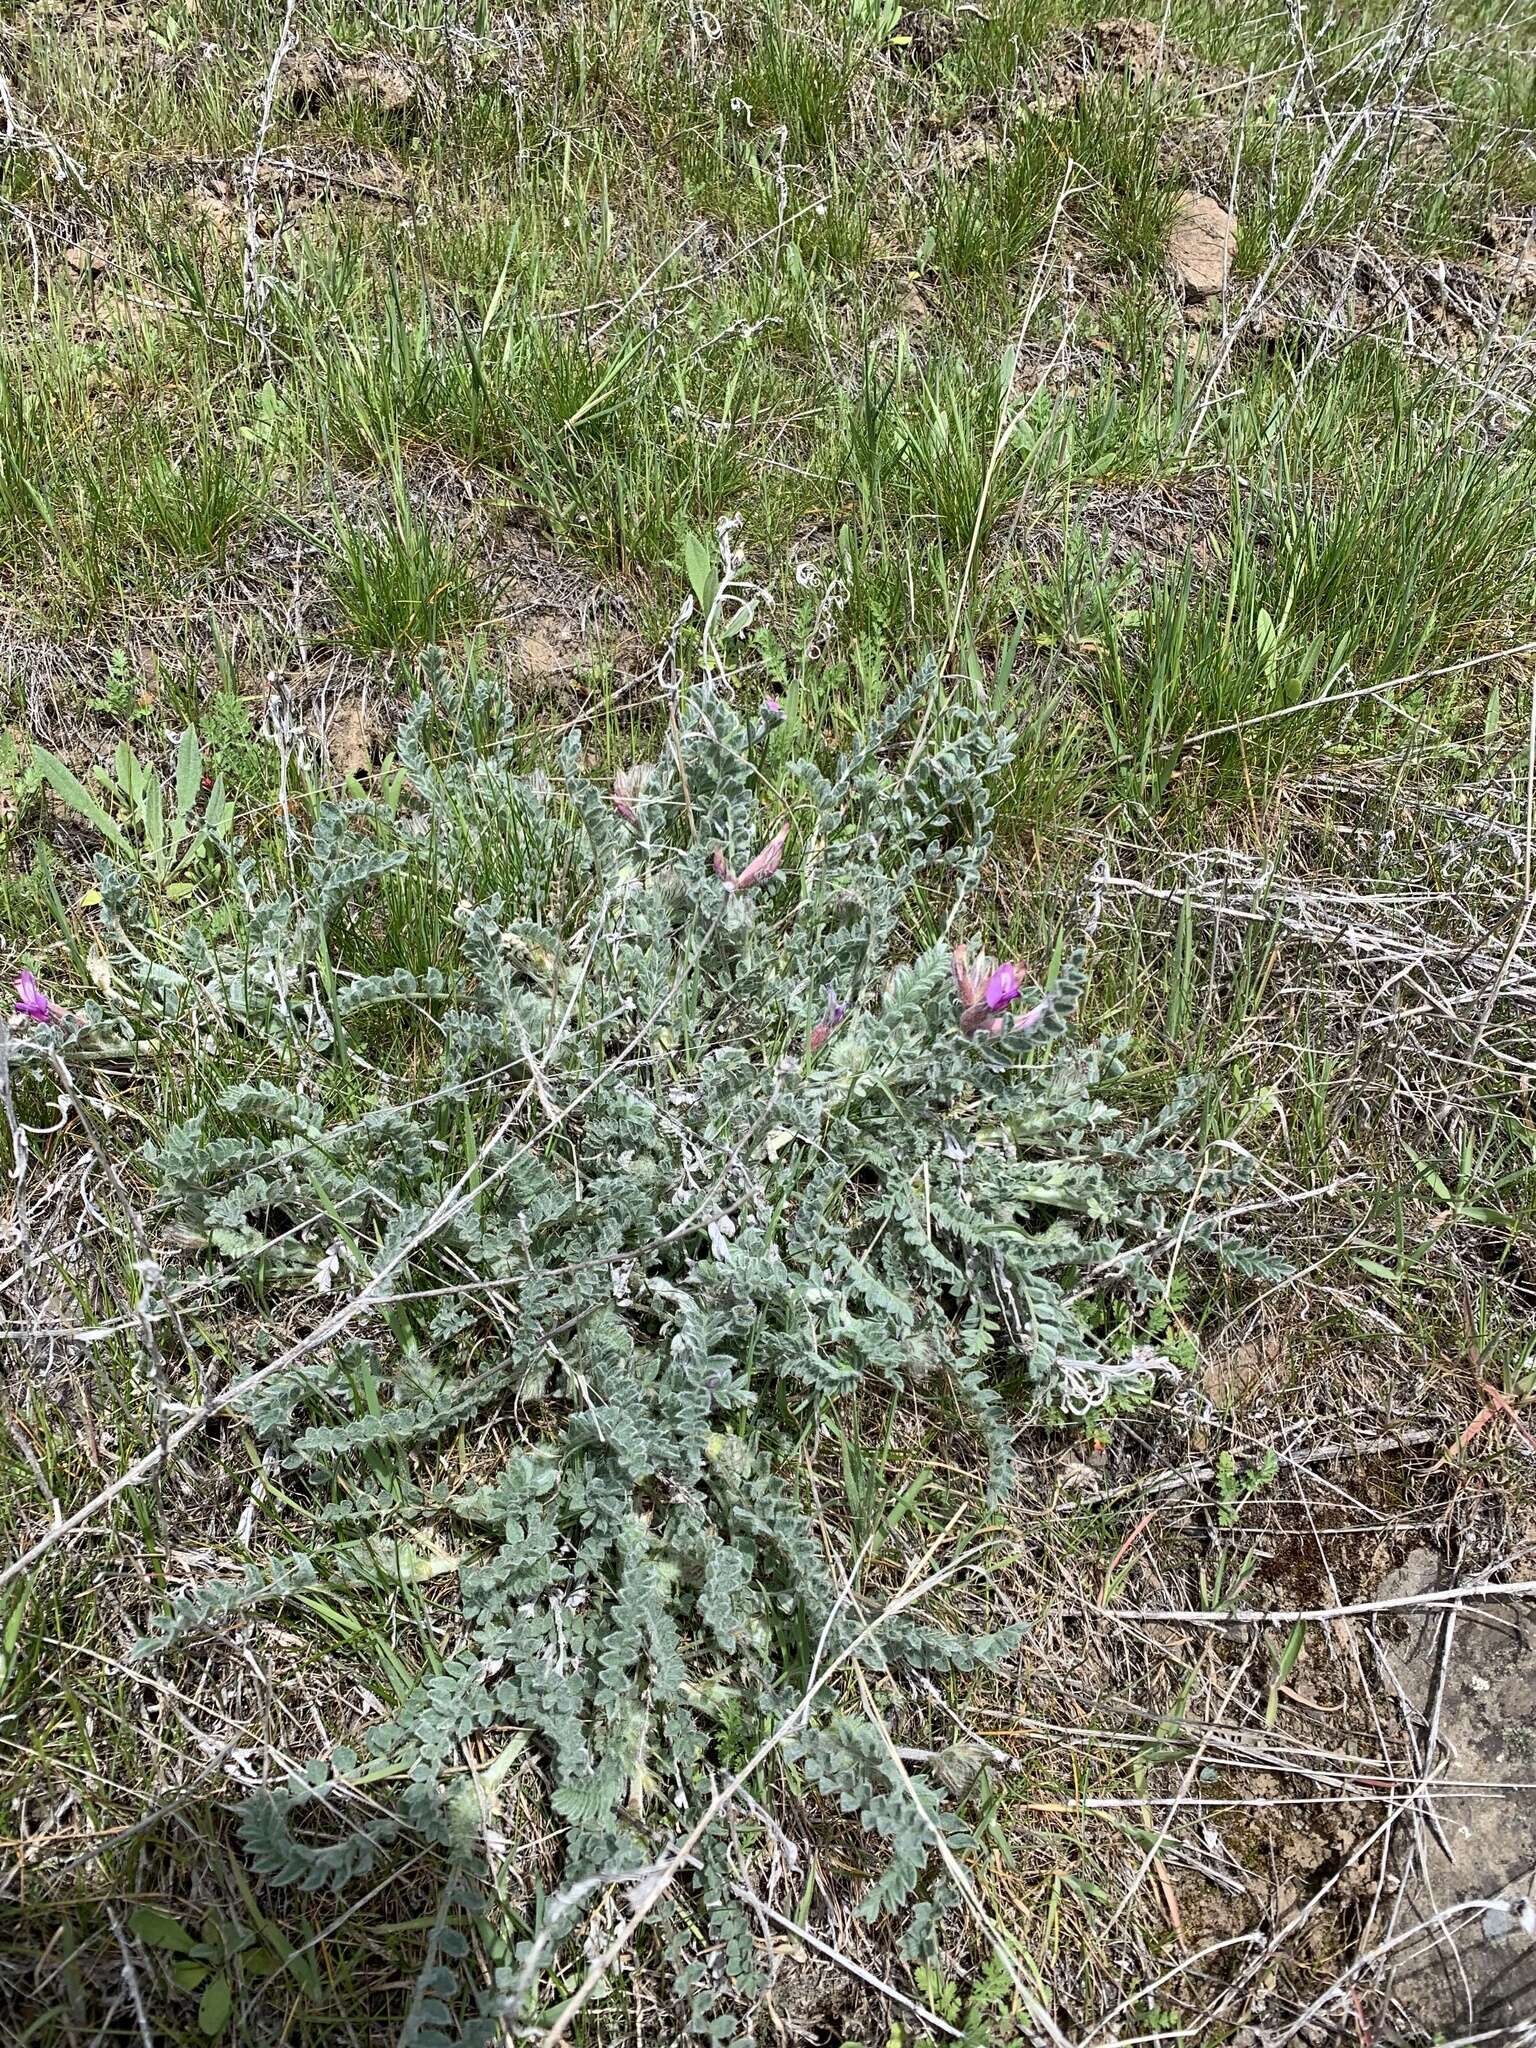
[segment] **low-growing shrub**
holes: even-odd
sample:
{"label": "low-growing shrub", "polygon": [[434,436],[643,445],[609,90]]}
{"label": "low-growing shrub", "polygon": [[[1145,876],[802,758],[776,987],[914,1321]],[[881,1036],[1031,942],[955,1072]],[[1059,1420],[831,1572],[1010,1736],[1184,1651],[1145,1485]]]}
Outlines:
{"label": "low-growing shrub", "polygon": [[[208,1068],[242,1073],[147,1149],[168,1293],[207,1288],[297,1335],[288,1357],[258,1366],[239,1406],[312,1524],[303,1541],[177,1599],[141,1652],[160,1657],[339,1574],[444,1587],[441,1663],[371,1738],[368,1765],[345,1748],[247,1800],[242,1835],[265,1878],[317,1890],[365,1880],[403,1835],[437,1845],[449,1869],[407,2033],[419,2043],[500,2038],[570,1994],[584,1961],[573,1930],[600,1941],[658,1870],[649,1924],[674,1960],[680,2026],[711,2039],[749,2038],[761,1984],[744,1890],[762,1827],[720,1795],[751,1765],[791,1773],[812,1810],[854,1817],[873,1836],[865,1916],[905,1909],[918,1944],[954,1897],[939,1849],[965,1854],[966,1820],[942,1774],[907,1769],[860,1706],[854,1671],[958,1673],[1016,1655],[1026,1625],[976,1570],[954,1577],[948,1555],[872,1586],[835,1515],[811,1515],[805,1478],[828,1414],[854,1427],[864,1394],[894,1391],[950,1466],[975,1463],[977,1495],[1006,1496],[1015,1420],[1086,1413],[1147,1383],[1157,1358],[1117,1342],[1172,1247],[1263,1265],[1222,1229],[1231,1169],[1178,1148],[1184,1096],[1150,1123],[1128,1123],[1108,1095],[1120,1049],[1072,1039],[1080,956],[1046,989],[980,955],[993,782],[1013,746],[979,711],[935,710],[929,678],[832,772],[785,758],[775,705],[749,717],[717,686],[681,692],[659,758],[605,786],[584,773],[574,741],[558,775],[527,771],[500,699],[481,686],[424,697],[399,733],[399,782],[319,812],[278,879],[245,864],[229,892],[250,907],[238,945],[199,928],[121,945],[138,917],[132,883],[100,866],[119,1021],[96,1008],[85,1031],[201,1042]],[[524,1810],[538,1792],[558,1867],[490,1854],[514,1769]],[[473,1929],[491,1926],[491,1968],[460,1969]]]}

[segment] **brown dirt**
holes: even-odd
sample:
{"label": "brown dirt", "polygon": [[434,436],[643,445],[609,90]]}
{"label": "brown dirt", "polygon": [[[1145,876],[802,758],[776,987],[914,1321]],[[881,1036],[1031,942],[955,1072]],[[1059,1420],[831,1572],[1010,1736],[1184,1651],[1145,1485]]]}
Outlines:
{"label": "brown dirt", "polygon": [[[1389,1662],[1418,1720],[1430,1770],[1440,1772],[1453,1789],[1428,1791],[1418,1866],[1402,1887],[1396,1944],[1383,1975],[1391,1995],[1416,2025],[1450,2031],[1508,2026],[1536,2015],[1536,1684],[1528,1612],[1511,1602],[1472,1602],[1454,1614],[1429,1611],[1397,1625]],[[1425,1593],[1446,1582],[1438,1553],[1420,1547],[1382,1584],[1382,1593]],[[1419,1937],[1408,1931],[1425,1922],[1434,1923]]]}
{"label": "brown dirt", "polygon": [[407,129],[433,116],[440,104],[441,88],[427,71],[381,50],[344,58],[316,45],[295,50],[283,65],[277,104],[284,114],[299,119],[312,118],[337,103],[369,106],[401,127]]}
{"label": "brown dirt", "polygon": [[1522,246],[1491,244],[1486,254],[1475,260],[1387,256],[1374,248],[1330,245],[1307,251],[1249,327],[1253,339],[1305,349],[1314,346],[1325,322],[1350,335],[1376,334],[1400,340],[1421,358],[1450,361],[1479,352],[1493,333],[1524,328],[1536,314],[1536,257],[1527,257]]}
{"label": "brown dirt", "polygon": [[889,2037],[889,2013],[878,2000],[873,1999],[848,1972],[812,1953],[795,1953],[792,1949],[778,1960],[768,2005],[775,2025],[774,2038],[787,2045],[799,2043],[799,2048],[821,2048],[821,2044],[876,2041],[883,2045]]}

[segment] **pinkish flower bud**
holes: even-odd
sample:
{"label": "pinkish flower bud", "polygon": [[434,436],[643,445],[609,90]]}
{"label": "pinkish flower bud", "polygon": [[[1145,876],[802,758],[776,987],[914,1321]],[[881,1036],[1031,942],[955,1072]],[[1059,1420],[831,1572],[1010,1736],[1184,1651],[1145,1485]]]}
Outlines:
{"label": "pinkish flower bud", "polygon": [[639,821],[636,802],[644,776],[644,770],[639,768],[620,769],[615,775],[611,793],[611,801],[618,812],[629,824],[638,825]]}
{"label": "pinkish flower bud", "polygon": [[789,835],[789,827],[785,824],[775,835],[752,859],[738,876],[732,874],[721,849],[717,848],[713,855],[713,870],[729,894],[742,893],[770,879],[779,871]]}
{"label": "pinkish flower bud", "polygon": [[827,1006],[823,1014],[811,1031],[809,1039],[809,1050],[813,1052],[820,1050],[827,1042],[833,1032],[845,1019],[848,1013],[848,1005],[838,997],[830,986],[827,990]]}
{"label": "pinkish flower bud", "polygon": [[973,972],[969,965],[965,948],[957,945],[953,950],[951,957],[951,967],[957,993],[963,1008],[969,1009],[982,1000],[979,975]]}
{"label": "pinkish flower bud", "polygon": [[748,864],[735,881],[736,891],[742,892],[770,879],[779,871],[789,836],[789,827],[785,824]]}

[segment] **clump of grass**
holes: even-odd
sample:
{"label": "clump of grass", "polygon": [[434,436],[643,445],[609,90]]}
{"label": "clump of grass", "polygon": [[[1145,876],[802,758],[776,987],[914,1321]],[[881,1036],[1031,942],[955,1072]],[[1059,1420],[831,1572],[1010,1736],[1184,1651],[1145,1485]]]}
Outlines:
{"label": "clump of grass", "polygon": [[1164,122],[1158,100],[1150,91],[1105,86],[1081,96],[1062,130],[1062,144],[1079,169],[1071,203],[1075,215],[1094,236],[1109,263],[1146,276],[1157,273],[1163,264],[1180,186],[1163,163]]}
{"label": "clump of grass", "polygon": [[133,536],[146,553],[183,562],[224,562],[232,541],[255,517],[265,497],[264,484],[247,452],[217,444],[205,444],[179,456],[163,448],[135,465],[133,493],[124,496],[131,508]]}
{"label": "clump of grass", "polygon": [[995,5],[966,12],[961,18],[961,32],[944,57],[944,73],[967,102],[1002,95],[1015,85],[1026,62],[1039,52],[1062,12],[1057,0],[997,0]]}
{"label": "clump of grass", "polygon": [[968,172],[934,181],[921,248],[922,261],[939,275],[997,291],[1044,245],[1061,176],[1060,156],[1042,125],[1028,124],[1008,137],[999,156]]}
{"label": "clump of grass", "polygon": [[781,125],[787,132],[787,147],[797,155],[824,153],[845,125],[853,72],[850,63],[823,40],[810,41],[770,17],[763,21],[749,59],[732,77],[728,96],[732,111],[750,122],[753,133]]}
{"label": "clump of grass", "polygon": [[1530,515],[1536,465],[1517,452],[1454,451],[1435,444],[1434,437],[1409,433],[1348,490],[1284,489],[1270,500],[1277,560],[1295,589],[1298,614],[1321,623],[1351,619],[1369,651],[1373,678],[1454,656],[1479,629],[1496,630],[1513,602],[1528,607],[1535,540]]}
{"label": "clump of grass", "polygon": [[45,482],[50,465],[44,410],[38,399],[25,390],[19,377],[0,358],[0,527],[12,540],[20,539],[46,518]]}
{"label": "clump of grass", "polygon": [[491,599],[480,571],[455,537],[413,506],[398,483],[383,517],[336,515],[328,581],[345,639],[360,652],[407,652],[446,641],[486,618]]}
{"label": "clump of grass", "polygon": [[953,357],[921,376],[900,417],[896,462],[913,516],[932,528],[945,550],[963,554],[974,543],[979,553],[1020,488],[1028,463],[1019,433],[1003,431],[1015,401],[1011,388],[1012,358],[978,364],[963,357]]}

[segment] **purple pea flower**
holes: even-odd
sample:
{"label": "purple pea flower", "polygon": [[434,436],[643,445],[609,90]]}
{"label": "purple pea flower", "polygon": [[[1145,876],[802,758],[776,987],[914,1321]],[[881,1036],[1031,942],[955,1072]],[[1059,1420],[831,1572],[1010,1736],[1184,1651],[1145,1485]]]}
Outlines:
{"label": "purple pea flower", "polygon": [[16,978],[15,1014],[34,1022],[47,1023],[54,1020],[58,1014],[55,1006],[41,989],[34,976],[29,970],[23,970]]}
{"label": "purple pea flower", "polygon": [[1005,1029],[1006,1020],[1003,1014],[1021,993],[1023,983],[1017,964],[1006,960],[989,971],[984,956],[971,965],[963,948],[956,948],[952,956],[952,971],[961,1006],[960,1029],[969,1036],[983,1031],[995,1036]]}
{"label": "purple pea flower", "polygon": [[834,1030],[845,1020],[848,1013],[848,1005],[838,997],[830,985],[826,991],[826,1007],[823,1014],[811,1031],[809,1039],[809,1051],[818,1051],[825,1045]]}
{"label": "purple pea flower", "polygon": [[1000,1011],[1008,1007],[1020,993],[1021,983],[1017,968],[1013,962],[1003,962],[995,969],[986,982],[984,993],[984,1000],[988,1009],[994,1012]]}

